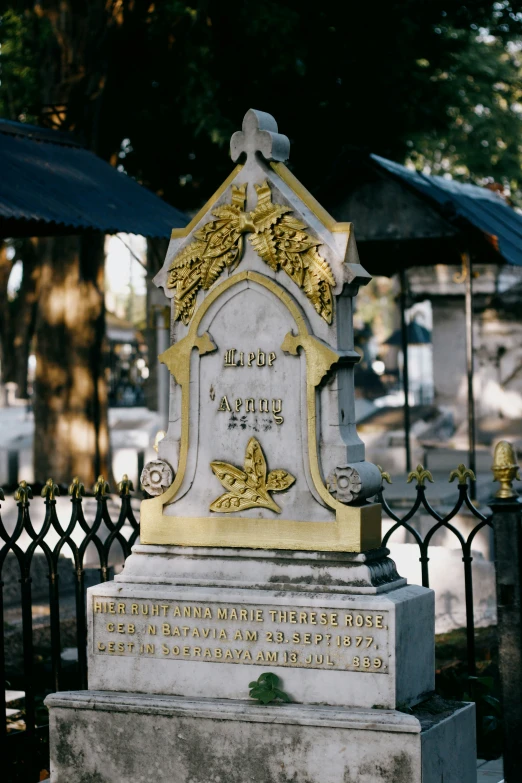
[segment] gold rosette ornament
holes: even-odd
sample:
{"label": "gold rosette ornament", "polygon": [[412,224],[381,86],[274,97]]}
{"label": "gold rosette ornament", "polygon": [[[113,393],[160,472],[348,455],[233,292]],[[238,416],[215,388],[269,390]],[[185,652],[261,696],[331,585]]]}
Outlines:
{"label": "gold rosette ornament", "polygon": [[210,510],[215,512],[228,513],[240,511],[251,508],[266,508],[279,513],[281,509],[270,496],[270,492],[287,490],[295,481],[295,477],[286,471],[281,469],[270,471],[267,477],[267,464],[259,442],[256,438],[252,436],[247,445],[243,470],[228,463],[220,461],[212,461],[210,465],[214,473],[227,491],[211,503]]}
{"label": "gold rosette ornament", "polygon": [[328,262],[319,255],[318,248],[322,243],[310,235],[305,224],[292,215],[291,207],[272,203],[272,194],[267,181],[255,186],[258,198],[257,206],[252,212],[244,212],[247,185],[232,186],[232,203],[214,207],[211,212],[215,219],[207,223],[193,234],[194,238],[174,259],[169,269],[167,286],[175,291],[175,319],[179,319],[185,324],[189,323],[195,308],[197,294],[200,288],[208,290],[218,278],[226,266],[229,271],[234,270],[240,262],[243,251],[243,234],[250,233],[249,240],[257,254],[275,271],[284,270],[304,292],[311,302],[318,314],[330,324],[333,316],[332,288],[336,283]]}

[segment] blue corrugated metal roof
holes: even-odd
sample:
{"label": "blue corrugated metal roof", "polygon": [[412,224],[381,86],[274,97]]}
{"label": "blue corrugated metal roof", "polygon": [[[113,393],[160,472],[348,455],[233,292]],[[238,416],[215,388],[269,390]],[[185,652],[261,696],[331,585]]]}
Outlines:
{"label": "blue corrugated metal roof", "polygon": [[170,237],[171,229],[185,226],[189,220],[183,213],[164,202],[157,196],[86,149],[70,138],[58,132],[6,121],[0,121],[0,220],[12,230],[17,221],[36,223],[70,228],[72,233],[85,229],[99,230],[105,233],[126,232],[152,237]]}
{"label": "blue corrugated metal roof", "polygon": [[414,188],[443,208],[451,207],[455,214],[465,219],[476,228],[488,235],[498,251],[509,264],[522,265],[522,215],[509,206],[502,197],[489,189],[470,184],[462,183],[439,176],[426,175],[420,172],[411,170],[397,163],[372,154],[371,158],[389,172],[399,177]]}

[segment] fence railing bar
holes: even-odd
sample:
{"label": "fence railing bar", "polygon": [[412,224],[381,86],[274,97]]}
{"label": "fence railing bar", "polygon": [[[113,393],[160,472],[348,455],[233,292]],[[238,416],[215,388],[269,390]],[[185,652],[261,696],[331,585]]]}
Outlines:
{"label": "fence railing bar", "polygon": [[[0,675],[4,681],[0,683],[0,710],[2,716],[6,716],[6,709],[5,666],[6,662],[5,657],[5,641],[4,618],[4,597],[3,593],[4,583],[1,577],[1,563],[0,565]],[[0,757],[5,758],[5,743],[7,736],[7,722],[2,718],[2,726],[0,729]]]}
{"label": "fence railing bar", "polygon": [[[61,690],[61,634],[60,617],[59,594],[59,552],[55,549],[50,558],[51,563],[49,573],[49,598],[50,620],[51,646],[51,661],[53,676],[54,687],[57,692]],[[46,515],[49,515],[50,524],[57,530],[61,529],[56,512],[56,501],[52,500],[46,499]]]}

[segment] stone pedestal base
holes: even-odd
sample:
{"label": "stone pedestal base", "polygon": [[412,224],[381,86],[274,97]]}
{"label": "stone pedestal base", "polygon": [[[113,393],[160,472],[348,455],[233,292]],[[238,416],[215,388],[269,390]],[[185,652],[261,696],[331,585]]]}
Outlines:
{"label": "stone pedestal base", "polygon": [[97,691],[127,691],[189,698],[246,699],[249,684],[266,669],[281,677],[282,687],[294,702],[344,707],[394,709],[397,705],[412,706],[427,698],[434,691],[433,592],[418,586],[409,586],[399,577],[386,549],[363,553],[270,552],[246,549],[239,557],[237,550],[189,549],[178,547],[148,547],[135,545],[122,573],[115,580],[89,589],[87,603],[89,630],[89,689]]}
{"label": "stone pedestal base", "polygon": [[443,783],[474,783],[476,779],[474,705],[432,699],[408,714],[392,710],[370,710],[293,704],[260,706],[252,702],[211,699],[193,699],[112,692],[83,691],[53,694],[45,701],[50,710],[51,783],[129,783],[134,780],[144,783]]}

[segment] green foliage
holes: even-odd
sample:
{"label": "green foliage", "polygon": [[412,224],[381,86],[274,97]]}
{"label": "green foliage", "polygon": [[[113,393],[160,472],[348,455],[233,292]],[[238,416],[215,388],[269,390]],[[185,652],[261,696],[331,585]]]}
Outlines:
{"label": "green foliage", "polygon": [[[522,197],[520,190],[521,141],[519,128],[522,117],[522,85],[520,79],[522,71],[522,54],[518,45],[507,45],[500,39],[477,34],[458,55],[454,55],[448,68],[435,70],[431,78],[440,89],[445,105],[446,128],[421,134],[413,134],[408,143],[412,151],[409,157],[416,167],[434,174],[444,174],[448,172],[456,179],[501,183],[510,190],[514,199],[520,201]],[[460,38],[463,31],[455,31]]]}
{"label": "green foliage", "polygon": [[17,12],[16,4],[12,4],[0,17],[0,116],[9,119],[19,119],[29,122],[36,122],[38,110],[44,91],[44,73],[41,67],[43,52],[47,45],[53,41],[53,33],[47,19],[36,14]]}
{"label": "green foliage", "polygon": [[0,113],[13,119],[34,117],[40,103],[67,103],[65,127],[79,133],[88,145],[182,209],[197,208],[231,170],[225,152],[231,132],[238,128],[246,109],[252,106],[272,112],[293,144],[291,160],[300,177],[312,189],[325,182],[324,154],[317,151],[317,138],[332,160],[346,147],[356,146],[439,173],[449,172],[464,179],[496,179],[518,194],[521,163],[519,45],[522,34],[522,1],[468,3],[439,0],[383,0],[368,4],[336,0],[304,10],[301,0],[244,0],[240,3],[164,0],[160,3],[131,0],[92,0],[87,4],[64,0],[35,4],[18,0],[8,0],[0,25],[2,81],[0,87]]}
{"label": "green foliage", "polygon": [[283,691],[278,688],[279,678],[277,675],[268,672],[260,675],[257,681],[253,681],[249,685],[250,690],[249,694],[251,698],[256,699],[262,704],[265,705],[277,700],[285,702],[290,702],[289,696]]}

